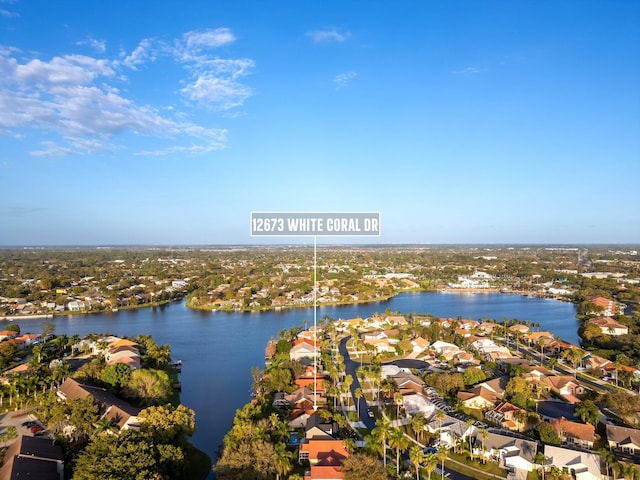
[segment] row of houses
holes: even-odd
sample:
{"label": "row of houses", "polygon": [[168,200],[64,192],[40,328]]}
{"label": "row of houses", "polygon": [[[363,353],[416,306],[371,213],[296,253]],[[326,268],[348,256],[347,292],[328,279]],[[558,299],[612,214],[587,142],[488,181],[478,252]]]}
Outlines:
{"label": "row of houses", "polygon": [[127,365],[133,370],[139,369],[141,366],[140,352],[137,343],[131,340],[109,335],[97,338],[85,338],[72,346],[72,351],[77,352],[90,351],[92,355],[98,356],[102,354],[107,365],[113,365],[117,363],[122,363]]}

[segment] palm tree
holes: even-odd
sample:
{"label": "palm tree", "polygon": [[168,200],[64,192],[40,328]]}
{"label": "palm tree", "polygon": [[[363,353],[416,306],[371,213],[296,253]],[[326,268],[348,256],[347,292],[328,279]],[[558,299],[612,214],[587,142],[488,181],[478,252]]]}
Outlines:
{"label": "palm tree", "polygon": [[[601,448],[597,451],[605,465],[605,471],[609,476],[610,472],[610,468],[614,465],[613,464],[617,463],[617,457],[613,452],[606,448]],[[613,473],[611,471],[611,476]]]}
{"label": "palm tree", "polygon": [[439,446],[435,455],[436,455],[437,460],[440,461],[441,467],[441,475],[443,480],[445,479],[445,462],[449,455],[449,451],[444,447],[443,446]]}
{"label": "palm tree", "polygon": [[427,473],[428,480],[431,480],[431,475],[437,466],[438,462],[438,457],[433,453],[427,453],[424,457],[423,465],[424,469]]}
{"label": "palm tree", "polygon": [[420,441],[424,432],[424,428],[426,423],[426,420],[423,413],[420,412],[412,416],[410,423],[412,429],[418,440]]}
{"label": "palm tree", "polygon": [[635,464],[631,463],[626,463],[623,468],[623,474],[625,479],[628,480],[638,480],[640,477],[640,471]]}
{"label": "palm tree", "polygon": [[549,457],[545,456],[543,452],[537,452],[535,456],[534,457],[534,463],[541,465],[542,476],[542,480],[544,480],[545,476],[545,474],[546,466],[551,459]]}
{"label": "palm tree", "polygon": [[467,434],[469,445],[469,449],[470,455],[472,452],[472,444],[471,427],[474,425],[475,421],[471,418],[466,421],[467,430]]}
{"label": "palm tree", "polygon": [[[487,430],[483,428],[484,429],[480,429],[479,434],[481,438],[481,448],[483,453],[485,452],[485,445],[484,443],[487,438],[488,438],[489,434]],[[484,455],[483,454],[483,459],[484,459]]]}
{"label": "palm tree", "polygon": [[363,393],[362,388],[359,387],[355,389],[354,395],[356,399],[356,405],[358,417],[360,416],[359,412],[359,408],[360,400],[363,396]]}
{"label": "palm tree", "polygon": [[401,429],[397,428],[392,428],[389,435],[389,443],[390,447],[396,449],[396,476],[399,477],[400,463],[400,451],[406,449],[409,444],[409,440]]}
{"label": "palm tree", "polygon": [[396,404],[397,413],[396,411],[396,417],[400,418],[399,409],[402,404],[403,400],[403,395],[399,392],[395,392],[394,395],[394,401]]}
{"label": "palm tree", "polygon": [[292,462],[293,456],[293,452],[287,451],[285,443],[279,443],[275,445],[276,459],[275,465],[276,471],[276,479],[279,480],[281,475],[286,475],[292,470],[293,466]]}
{"label": "palm tree", "polygon": [[577,348],[568,348],[562,353],[562,357],[566,359],[572,363],[574,371],[574,379],[577,375],[577,366],[583,356],[583,352]]}
{"label": "palm tree", "polygon": [[389,422],[383,417],[377,424],[377,426],[372,430],[372,434],[378,438],[382,444],[383,452],[383,464],[386,471],[386,447],[387,449],[386,441],[388,437],[391,430],[391,426]]}
{"label": "palm tree", "polygon": [[425,455],[422,449],[417,445],[415,445],[410,448],[409,452],[409,456],[410,460],[415,468],[416,476],[416,480],[419,480],[419,472],[421,464],[425,461]]}

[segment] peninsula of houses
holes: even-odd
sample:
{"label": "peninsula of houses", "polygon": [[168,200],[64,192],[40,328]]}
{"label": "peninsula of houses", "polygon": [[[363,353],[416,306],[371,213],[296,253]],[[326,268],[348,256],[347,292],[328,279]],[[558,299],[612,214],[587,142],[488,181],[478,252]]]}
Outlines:
{"label": "peninsula of houses", "polygon": [[[246,444],[272,458],[274,475],[308,480],[334,478],[355,479],[358,472],[368,471],[368,478],[395,478],[405,473],[416,478],[455,472],[477,479],[531,479],[538,478],[593,480],[608,478],[638,478],[640,455],[640,402],[636,393],[640,382],[640,371],[634,367],[607,360],[522,323],[443,318],[426,315],[389,314],[364,318],[331,321],[307,330],[294,329],[282,333],[266,346],[266,369],[254,373],[255,399],[239,412],[225,441],[225,448],[215,468],[219,479],[226,480],[245,469],[264,476],[270,471],[267,459],[255,458],[243,463],[234,452]],[[261,418],[270,418],[262,440],[245,434],[261,425]],[[597,316],[591,323],[609,329],[601,319]],[[270,443],[272,452],[257,442]]]}

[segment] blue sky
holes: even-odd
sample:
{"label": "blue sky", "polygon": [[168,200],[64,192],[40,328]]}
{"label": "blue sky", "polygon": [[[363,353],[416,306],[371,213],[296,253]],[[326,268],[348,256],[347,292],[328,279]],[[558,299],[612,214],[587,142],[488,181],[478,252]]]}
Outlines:
{"label": "blue sky", "polygon": [[[382,223],[381,243],[639,243],[640,237],[640,3],[636,1],[439,1],[276,1],[190,1],[186,7],[178,2],[60,2],[0,0],[0,245],[207,244],[262,242],[249,236],[250,211],[380,211]],[[361,243],[368,239],[341,239],[335,241]]]}

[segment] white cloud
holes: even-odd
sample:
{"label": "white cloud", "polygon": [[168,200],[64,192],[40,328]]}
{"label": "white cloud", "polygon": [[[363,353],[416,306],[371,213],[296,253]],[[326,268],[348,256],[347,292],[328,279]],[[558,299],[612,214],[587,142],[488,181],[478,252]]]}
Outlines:
{"label": "white cloud", "polygon": [[151,39],[143,39],[139,44],[133,51],[133,52],[124,58],[123,64],[128,67],[135,70],[137,66],[144,63],[148,60],[154,61],[156,56],[154,52],[154,41]]}
{"label": "white cloud", "polygon": [[0,9],[0,16],[7,18],[16,18],[20,16],[19,13],[10,11],[5,9]]}
{"label": "white cloud", "polygon": [[90,47],[100,54],[106,52],[106,41],[102,40],[98,40],[92,37],[88,37],[87,39],[80,41],[76,42],[76,44],[81,46],[86,45]]}
{"label": "white cloud", "polygon": [[237,79],[248,74],[255,64],[251,59],[238,59],[232,60],[214,59],[200,62],[191,67],[194,80],[182,89],[182,93],[192,100],[205,104],[211,108],[221,110],[227,110],[242,105],[247,98],[253,95],[253,90],[249,87],[238,82]]}
{"label": "white cloud", "polygon": [[312,39],[313,43],[317,44],[320,43],[333,42],[337,42],[341,43],[348,39],[352,35],[348,32],[342,33],[335,29],[325,29],[321,30],[316,30],[307,32],[306,35]]}
{"label": "white cloud", "polygon": [[335,84],[337,89],[338,88],[342,88],[348,85],[348,83],[352,80],[357,77],[357,73],[352,71],[342,73],[334,77],[333,81]]}
{"label": "white cloud", "polygon": [[[23,58],[17,49],[0,47],[0,119],[0,133],[17,137],[33,130],[59,135],[59,140],[42,142],[42,148],[30,152],[37,156],[55,156],[107,151],[123,148],[117,144],[116,138],[125,134],[143,135],[171,141],[174,146],[164,150],[165,154],[180,152],[197,154],[223,148],[227,130],[209,128],[189,122],[184,112],[169,111],[172,118],[162,115],[163,108],[139,104],[123,95],[113,84],[121,79],[120,68],[127,64],[134,67],[153,57],[158,50],[152,40],[145,40],[123,61],[98,59],[82,55],[65,55],[46,60],[35,58]],[[241,104],[252,93],[250,88],[238,83],[235,79],[246,74],[253,65],[253,61],[244,59],[234,60],[213,59],[189,66],[196,80],[185,88],[185,94],[195,100],[228,108]],[[163,151],[141,152],[141,154],[158,155]]]}
{"label": "white cloud", "polygon": [[215,48],[226,44],[233,43],[236,39],[229,28],[219,28],[217,29],[212,29],[186,32],[183,36],[183,41],[187,48]]}
{"label": "white cloud", "polygon": [[451,72],[454,74],[461,75],[470,75],[477,74],[481,72],[481,70],[475,67],[470,67],[465,68],[461,70]]}

